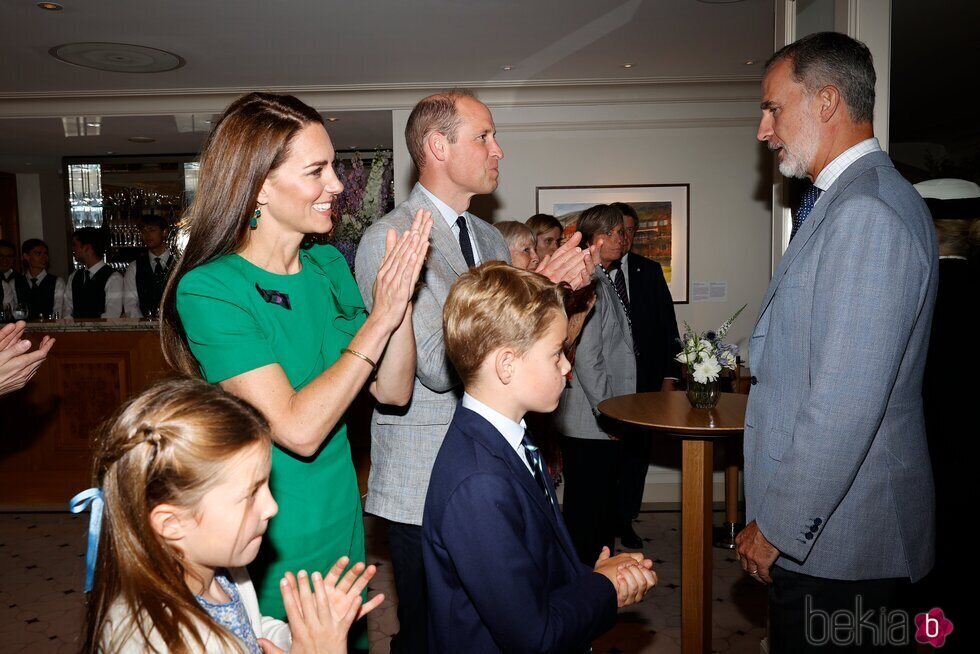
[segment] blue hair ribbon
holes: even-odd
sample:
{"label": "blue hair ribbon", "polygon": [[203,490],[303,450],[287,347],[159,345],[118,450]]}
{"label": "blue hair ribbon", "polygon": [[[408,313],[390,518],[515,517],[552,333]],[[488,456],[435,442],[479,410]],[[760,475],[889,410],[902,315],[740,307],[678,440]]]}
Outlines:
{"label": "blue hair ribbon", "polygon": [[86,554],[86,568],[85,593],[90,592],[93,586],[94,574],[101,528],[104,498],[101,488],[90,488],[74,496],[69,503],[69,508],[72,513],[80,513],[91,506],[91,512],[89,524],[87,549]]}

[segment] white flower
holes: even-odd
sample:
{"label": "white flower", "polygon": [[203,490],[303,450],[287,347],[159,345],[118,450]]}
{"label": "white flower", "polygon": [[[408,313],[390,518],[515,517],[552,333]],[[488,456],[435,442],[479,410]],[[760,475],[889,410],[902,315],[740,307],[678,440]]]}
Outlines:
{"label": "white flower", "polygon": [[699,353],[706,354],[710,354],[714,347],[712,343],[706,339],[701,339],[697,345],[697,349]]}
{"label": "white flower", "polygon": [[697,353],[684,349],[675,357],[676,361],[683,364],[687,365],[691,365],[697,357]]}
{"label": "white flower", "polygon": [[692,372],[694,380],[699,383],[704,383],[717,380],[719,374],[721,369],[717,359],[713,356],[709,356],[702,358],[699,362],[695,364]]}

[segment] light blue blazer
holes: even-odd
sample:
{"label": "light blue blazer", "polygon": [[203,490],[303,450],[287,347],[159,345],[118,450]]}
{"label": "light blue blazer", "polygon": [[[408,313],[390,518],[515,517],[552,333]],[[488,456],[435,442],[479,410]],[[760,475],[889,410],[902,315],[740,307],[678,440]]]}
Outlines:
{"label": "light blue blazer", "polygon": [[920,578],[932,568],[934,553],[934,492],[924,428],[921,387],[937,281],[938,250],[930,215],[921,197],[896,171],[887,155],[880,151],[865,155],[846,169],[821,198],[786,251],[772,279],[750,341],[750,368],[755,381],[748,400],[744,442],[747,521],[755,520],[764,535],[782,554],[775,565],[809,575],[831,579]]}

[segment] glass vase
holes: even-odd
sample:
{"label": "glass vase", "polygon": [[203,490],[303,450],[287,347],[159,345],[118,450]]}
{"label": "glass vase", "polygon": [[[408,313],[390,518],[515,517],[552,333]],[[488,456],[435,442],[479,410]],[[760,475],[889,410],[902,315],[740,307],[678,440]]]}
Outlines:
{"label": "glass vase", "polygon": [[690,379],[687,382],[687,397],[693,408],[713,408],[718,404],[721,394],[718,380],[700,383]]}

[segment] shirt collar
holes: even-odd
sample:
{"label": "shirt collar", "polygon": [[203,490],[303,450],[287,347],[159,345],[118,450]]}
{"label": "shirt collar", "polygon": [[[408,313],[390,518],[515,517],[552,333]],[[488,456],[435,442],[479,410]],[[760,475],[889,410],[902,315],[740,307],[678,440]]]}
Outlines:
{"label": "shirt collar", "polygon": [[436,207],[450,228],[455,228],[458,217],[461,215],[465,216],[466,212],[459,214],[447,204],[433,194],[420,183],[415,184],[430,200]]}
{"label": "shirt collar", "polygon": [[36,277],[32,278],[29,272],[26,276],[29,281],[32,279],[36,279],[36,280],[39,285],[44,279],[47,275],[46,270],[42,270]]}
{"label": "shirt collar", "polygon": [[[166,248],[163,252],[159,257],[162,265],[166,266],[171,256],[169,248]],[[157,256],[151,253],[153,252],[147,251],[147,255],[151,264],[154,264]]]}
{"label": "shirt collar", "polygon": [[98,262],[88,269],[91,276],[93,276],[106,265],[105,261],[100,259]]}
{"label": "shirt collar", "polygon": [[525,431],[525,422],[522,418],[521,423],[517,423],[468,394],[464,392],[462,400],[462,406],[482,416],[496,428],[515,451],[522,445]]}
{"label": "shirt collar", "polygon": [[814,186],[825,192],[853,162],[869,153],[882,150],[875,136],[858,143],[841,153],[822,170],[814,181]]}

